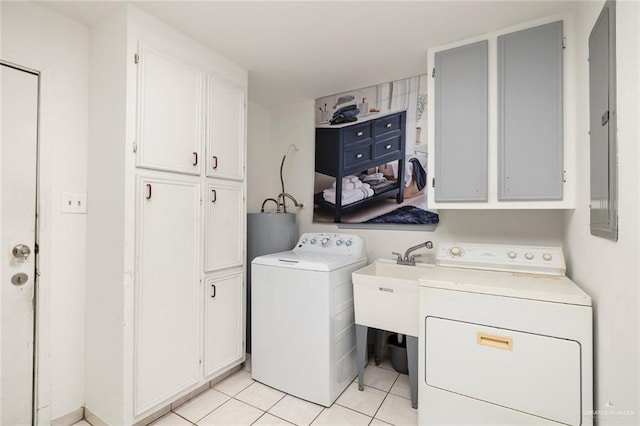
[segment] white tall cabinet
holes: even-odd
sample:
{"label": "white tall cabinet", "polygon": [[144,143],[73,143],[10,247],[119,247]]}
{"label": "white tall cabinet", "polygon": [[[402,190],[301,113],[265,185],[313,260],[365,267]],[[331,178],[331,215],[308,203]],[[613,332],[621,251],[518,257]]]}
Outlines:
{"label": "white tall cabinet", "polygon": [[124,4],[92,29],[88,212],[87,216],[88,242],[86,384],[86,416],[95,423],[131,425],[146,418],[244,361],[245,227],[246,101],[247,71],[132,6]]}

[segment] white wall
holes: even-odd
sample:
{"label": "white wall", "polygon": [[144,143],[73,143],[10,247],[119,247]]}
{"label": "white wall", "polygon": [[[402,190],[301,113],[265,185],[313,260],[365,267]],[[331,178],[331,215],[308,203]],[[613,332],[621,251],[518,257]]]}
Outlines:
{"label": "white wall", "polygon": [[54,419],[80,408],[84,402],[84,358],[85,260],[86,216],[60,213],[62,192],[86,192],[86,167],[88,112],[88,84],[89,32],[87,28],[31,3],[14,3],[2,2],[2,59],[42,71],[40,158],[40,225],[41,229],[40,244],[41,275],[39,283],[40,311],[43,315],[39,319],[40,331],[41,379],[38,406],[42,421],[47,422],[49,416]]}
{"label": "white wall", "polygon": [[[272,144],[271,135],[271,123],[269,110],[253,102],[248,102],[247,117],[248,128],[247,133],[247,187],[249,193],[247,199],[247,212],[252,213],[259,212],[263,201],[267,198],[276,198],[281,191],[279,176],[280,163],[285,152]],[[285,163],[287,170],[295,158],[297,153],[290,153]],[[275,205],[271,202],[264,206],[266,211],[275,211]]]}
{"label": "white wall", "polygon": [[[313,207],[314,152],[315,142],[315,108],[313,99],[301,103],[271,110],[260,109],[263,122],[267,113],[271,121],[270,151],[277,156],[276,161],[271,160],[255,163],[250,160],[254,155],[255,144],[249,138],[249,158],[251,166],[248,172],[249,181],[248,194],[249,206],[256,205],[266,196],[263,187],[273,187],[273,182],[278,180],[279,161],[290,144],[295,144],[300,150],[288,155],[284,176],[287,191],[306,206],[298,212],[298,232],[337,232],[350,233],[362,236],[365,240],[369,260],[383,257],[392,258],[391,251],[402,251],[411,246],[430,239],[434,242],[456,240],[470,242],[517,243],[561,245],[562,241],[562,211],[459,211],[449,210],[440,212],[440,224],[434,232],[409,230],[339,229],[333,224],[312,224]],[[256,124],[252,119],[250,109],[249,135],[257,133]],[[290,211],[297,210],[291,206]]]}
{"label": "white wall", "polygon": [[[617,2],[617,63],[619,194],[619,240],[615,242],[589,235],[589,131],[588,52],[587,39],[604,2],[586,2],[576,20],[577,34],[585,40],[577,44],[578,67],[576,75],[577,111],[577,170],[578,174],[577,205],[575,211],[567,212],[564,219],[564,239],[570,276],[594,299],[594,332],[595,392],[594,409],[603,411],[599,417],[600,424],[640,424],[638,347],[640,334],[638,311],[640,302],[639,291],[640,282],[639,249],[639,217],[638,213],[640,180],[638,170],[640,163],[638,144],[640,137],[640,75],[640,2]],[[628,415],[631,410],[636,415]]]}

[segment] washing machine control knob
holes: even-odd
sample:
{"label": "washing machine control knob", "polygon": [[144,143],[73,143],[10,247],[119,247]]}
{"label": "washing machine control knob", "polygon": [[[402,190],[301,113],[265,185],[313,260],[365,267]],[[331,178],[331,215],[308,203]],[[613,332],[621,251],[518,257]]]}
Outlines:
{"label": "washing machine control knob", "polygon": [[323,247],[327,247],[329,244],[330,243],[330,239],[326,237],[324,237],[323,239],[322,237],[321,243]]}
{"label": "washing machine control knob", "polygon": [[452,247],[450,250],[450,254],[453,256],[460,256],[462,251],[461,250],[459,247]]}
{"label": "washing machine control knob", "polygon": [[317,243],[317,240],[314,238],[312,238],[310,242],[313,246],[314,245]]}
{"label": "washing machine control knob", "polygon": [[306,239],[305,237],[302,241],[302,244],[306,244],[308,241],[307,237]]}
{"label": "washing machine control knob", "polygon": [[352,241],[351,240],[347,240],[345,243],[346,246],[349,247],[352,245]]}
{"label": "washing machine control knob", "polygon": [[515,259],[517,257],[517,253],[512,251],[511,250],[508,254],[508,257],[511,259]]}
{"label": "washing machine control knob", "polygon": [[342,246],[344,243],[345,242],[341,239],[340,239],[336,241],[336,245],[338,246]]}
{"label": "washing machine control knob", "polygon": [[545,261],[549,261],[553,259],[552,258],[551,254],[545,253],[544,255],[543,253],[543,258]]}
{"label": "washing machine control knob", "polygon": [[528,260],[532,260],[534,257],[535,256],[531,253],[527,253],[526,252],[525,257]]}

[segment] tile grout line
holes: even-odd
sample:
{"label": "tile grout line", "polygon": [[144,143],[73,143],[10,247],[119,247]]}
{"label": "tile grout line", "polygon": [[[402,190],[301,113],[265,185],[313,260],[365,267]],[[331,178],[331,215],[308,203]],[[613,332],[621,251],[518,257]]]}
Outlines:
{"label": "tile grout line", "polygon": [[[233,399],[234,399],[233,397],[229,397],[229,399],[228,399],[206,415],[199,419],[198,421],[200,421],[211,414],[220,409],[228,403]],[[229,395],[222,393],[226,396],[228,396]],[[197,426],[197,422],[195,423],[193,423]]]}
{"label": "tile grout line", "polygon": [[[323,409],[312,419],[310,425],[318,419],[326,409],[336,405],[347,410],[370,418],[369,425],[375,420],[387,423],[389,423],[376,417],[379,413],[382,407],[390,395],[392,395],[407,400],[411,399],[391,393],[393,388],[398,382],[400,378],[400,373],[394,372],[397,374],[388,390],[379,389],[375,387],[366,385],[364,386],[384,393],[384,397],[372,416],[334,401],[330,407],[319,406]],[[238,399],[237,396],[254,384],[258,382],[252,379],[252,382],[243,387],[233,395],[214,388],[213,389],[228,397],[226,401],[200,418],[199,421],[226,405],[231,399],[261,411],[260,417],[250,424],[255,423],[266,414],[288,423],[289,421],[274,414],[268,412],[289,394],[285,393],[265,410],[250,403]],[[169,411],[174,414],[193,425],[197,425],[197,421],[193,422],[173,410]],[[375,366],[381,369],[388,371],[393,371],[379,366]],[[352,383],[356,383],[357,376]]]}
{"label": "tile grout line", "polygon": [[311,426],[315,420],[328,408],[326,407],[322,407],[322,409],[312,420],[307,426]]}
{"label": "tile grout line", "polygon": [[295,425],[295,424],[287,420],[273,414],[268,412],[263,412],[263,415],[261,416],[253,423],[251,424],[254,424],[261,418],[265,415],[267,414],[285,422],[290,424]]}
{"label": "tile grout line", "polygon": [[383,421],[385,420],[377,419],[376,416],[384,404],[384,403],[387,399],[389,395],[391,390],[399,378],[400,377],[399,374],[398,375],[387,392],[386,393],[385,397],[380,405],[374,414],[372,418],[372,422],[374,418],[375,419],[379,420]]}
{"label": "tile grout line", "polygon": [[372,422],[373,420],[374,419],[383,421],[385,420],[378,419],[376,416],[380,410],[382,406],[386,400],[389,394],[387,393],[385,396],[385,397],[380,405],[374,414],[372,418]]}
{"label": "tile grout line", "polygon": [[271,408],[272,408],[283,399],[285,399],[283,398],[289,394],[285,394],[281,397],[273,404],[266,410],[265,410],[250,403],[239,399],[235,397],[230,398],[249,406],[260,410],[264,412],[264,413],[268,413]]}
{"label": "tile grout line", "polygon": [[252,383],[249,384],[244,387],[234,395],[232,395],[221,390],[220,389],[212,388],[213,389],[231,398],[235,398],[235,396],[239,394],[245,390],[254,383],[256,383],[257,382],[252,379]]}
{"label": "tile grout line", "polygon": [[356,410],[339,404],[335,403],[333,405],[332,403],[332,408],[335,405],[340,406],[340,407],[358,414],[364,415],[365,417],[370,418],[370,424],[373,419],[374,419],[373,417],[368,415],[369,414],[362,413]]}
{"label": "tile grout line", "polygon": [[[193,425],[196,425],[197,423],[198,422],[193,422],[176,412],[172,410],[169,412],[172,413],[188,422]],[[206,415],[204,416],[197,421],[202,420],[202,418],[206,417]],[[210,414],[209,412],[207,415]],[[214,409],[213,411],[215,411]]]}
{"label": "tile grout line", "polygon": [[255,421],[250,424],[253,425],[257,422],[263,417],[267,414],[267,412],[263,412],[261,416],[258,417]]}

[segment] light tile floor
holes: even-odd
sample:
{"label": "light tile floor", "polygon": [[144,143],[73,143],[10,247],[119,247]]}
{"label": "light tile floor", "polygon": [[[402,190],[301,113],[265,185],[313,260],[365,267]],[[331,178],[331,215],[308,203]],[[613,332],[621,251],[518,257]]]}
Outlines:
{"label": "light tile floor", "polygon": [[362,392],[358,390],[357,379],[342,393],[331,407],[327,408],[300,399],[252,380],[250,372],[251,364],[250,359],[244,364],[243,369],[203,393],[188,401],[152,424],[154,426],[255,425],[294,425],[302,426],[315,425],[389,425],[406,426],[418,424],[417,410],[411,408],[408,376],[400,374],[393,370],[388,360],[384,360],[379,366],[375,366],[372,359],[365,370],[365,388]]}

